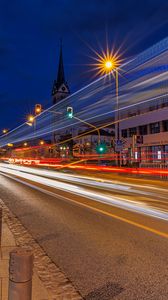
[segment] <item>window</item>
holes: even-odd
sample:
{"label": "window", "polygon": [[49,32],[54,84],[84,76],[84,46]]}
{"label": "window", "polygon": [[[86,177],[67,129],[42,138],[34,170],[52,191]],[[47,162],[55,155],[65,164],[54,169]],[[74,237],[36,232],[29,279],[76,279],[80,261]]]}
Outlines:
{"label": "window", "polygon": [[135,127],[131,128],[129,128],[129,136],[132,137],[132,136],[137,134],[137,128]]}
{"label": "window", "polygon": [[160,123],[158,122],[154,123],[151,123],[150,126],[150,133],[153,134],[161,132],[160,131]]}
{"label": "window", "polygon": [[128,137],[127,130],[128,129],[123,129],[122,132],[122,136],[123,138],[127,138]]}
{"label": "window", "polygon": [[147,125],[143,125],[139,127],[139,134],[142,135],[147,135]]}
{"label": "window", "polygon": [[168,131],[168,120],[164,120],[163,123],[163,131]]}

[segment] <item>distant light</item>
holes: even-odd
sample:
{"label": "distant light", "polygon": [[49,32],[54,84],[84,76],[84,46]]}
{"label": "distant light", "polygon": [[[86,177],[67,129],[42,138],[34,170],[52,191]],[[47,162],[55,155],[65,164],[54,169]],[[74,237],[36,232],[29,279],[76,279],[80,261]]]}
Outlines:
{"label": "distant light", "polygon": [[3,129],[2,132],[4,134],[8,133],[8,129]]}
{"label": "distant light", "polygon": [[28,122],[33,123],[35,118],[34,117],[33,115],[29,115],[27,119],[28,119]]}

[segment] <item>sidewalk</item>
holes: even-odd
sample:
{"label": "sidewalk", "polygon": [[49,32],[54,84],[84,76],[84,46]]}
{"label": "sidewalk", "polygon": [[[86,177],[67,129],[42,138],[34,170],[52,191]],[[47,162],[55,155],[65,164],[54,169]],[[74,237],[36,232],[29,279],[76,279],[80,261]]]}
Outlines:
{"label": "sidewalk", "polygon": [[5,204],[0,198],[0,207],[2,207],[3,214],[2,233],[2,240],[0,252],[0,300],[8,300],[8,280],[9,254],[12,249],[16,247],[27,248],[31,250],[34,254],[34,272],[33,276],[32,289],[32,300],[81,300],[83,299],[67,277],[51,259],[40,245],[36,241],[27,229],[23,225],[20,221]]}
{"label": "sidewalk", "polygon": [[[9,264],[9,253],[12,249],[16,247],[16,245],[14,237],[9,228],[5,222],[3,222],[2,225],[2,240],[1,245],[0,266],[0,300],[8,300],[8,282],[9,274],[8,270]],[[49,300],[51,299],[47,291],[42,282],[37,275],[36,271],[34,270],[33,280],[32,289],[32,300]]]}

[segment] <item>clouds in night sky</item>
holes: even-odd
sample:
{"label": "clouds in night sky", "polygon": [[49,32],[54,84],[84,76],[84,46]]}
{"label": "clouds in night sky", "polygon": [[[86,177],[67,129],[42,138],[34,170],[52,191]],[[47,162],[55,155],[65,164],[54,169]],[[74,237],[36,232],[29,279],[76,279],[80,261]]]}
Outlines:
{"label": "clouds in night sky", "polygon": [[52,84],[56,76],[59,50],[59,38],[63,37],[63,52],[64,56],[66,77],[69,83],[71,91],[73,91],[92,80],[89,73],[85,73],[86,65],[92,60],[88,56],[93,54],[87,46],[87,43],[96,49],[100,50],[99,45],[105,46],[106,40],[106,32],[108,32],[109,44],[115,44],[117,48],[121,43],[126,57],[138,53],[152,44],[167,36],[168,25],[167,21],[168,1],[166,0],[70,0],[0,0],[0,100],[1,108],[0,128],[14,126],[24,121],[24,116],[30,112],[35,103],[40,102],[46,105],[50,103],[51,99],[50,96]]}

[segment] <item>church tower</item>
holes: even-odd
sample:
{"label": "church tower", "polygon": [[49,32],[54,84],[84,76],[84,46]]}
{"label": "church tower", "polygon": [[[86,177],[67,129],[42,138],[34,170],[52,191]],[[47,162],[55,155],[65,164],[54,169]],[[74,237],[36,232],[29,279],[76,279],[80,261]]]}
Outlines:
{"label": "church tower", "polygon": [[59,63],[58,67],[57,80],[54,80],[54,82],[52,92],[52,98],[53,104],[55,104],[59,102],[61,100],[67,97],[70,93],[70,91],[67,83],[65,79],[64,70],[63,60],[62,47],[62,43],[61,41],[60,50]]}

